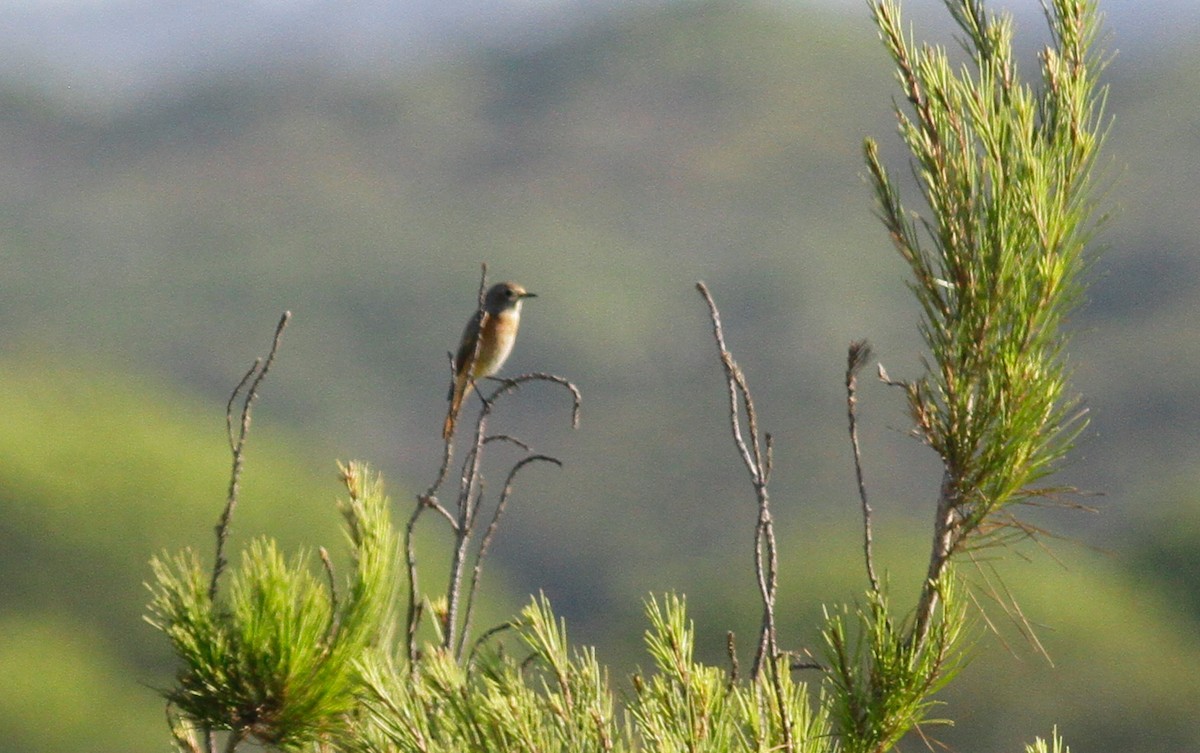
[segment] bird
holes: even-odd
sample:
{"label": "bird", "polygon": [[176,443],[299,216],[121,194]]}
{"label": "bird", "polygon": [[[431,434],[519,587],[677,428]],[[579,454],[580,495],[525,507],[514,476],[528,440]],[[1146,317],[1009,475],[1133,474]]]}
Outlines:
{"label": "bird", "polygon": [[475,312],[464,329],[457,353],[452,361],[454,377],[448,396],[450,405],[443,429],[443,438],[448,441],[453,433],[457,416],[467,391],[475,384],[476,380],[494,375],[501,368],[513,349],[520,321],[521,305],[525,299],[537,297],[518,284],[510,281],[494,284],[485,294],[482,307]]}

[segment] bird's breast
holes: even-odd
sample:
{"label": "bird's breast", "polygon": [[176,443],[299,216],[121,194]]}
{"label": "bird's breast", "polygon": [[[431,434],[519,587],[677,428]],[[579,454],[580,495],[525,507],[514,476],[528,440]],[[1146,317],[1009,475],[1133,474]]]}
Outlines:
{"label": "bird's breast", "polygon": [[484,317],[480,333],[481,342],[472,375],[477,378],[490,376],[500,369],[512,351],[519,324],[519,312],[515,309]]}

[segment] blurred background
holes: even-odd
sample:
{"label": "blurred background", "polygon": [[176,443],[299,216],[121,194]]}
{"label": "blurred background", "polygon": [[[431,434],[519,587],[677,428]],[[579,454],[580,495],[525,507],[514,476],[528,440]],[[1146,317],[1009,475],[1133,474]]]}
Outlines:
{"label": "blurred background", "polygon": [[[295,313],[255,416],[233,546],[266,533],[294,546],[338,548],[335,459],[364,459],[384,471],[399,516],[438,468],[448,352],[474,306],[480,263],[536,292],[508,371],[550,370],[576,380],[585,395],[581,428],[571,431],[566,394],[535,384],[499,406],[494,423],[566,463],[526,469],[485,581],[493,624],[544,589],[580,643],[596,645],[620,689],[644,658],[642,599],[669,590],[687,593],[705,659],[721,663],[727,629],[752,650],[758,607],[752,565],[754,497],[728,435],[723,379],[696,279],[709,283],[776,448],[772,491],[781,550],[780,624],[787,646],[815,646],[822,606],[856,600],[865,588],[842,380],[847,343],[866,336],[894,379],[919,373],[918,316],[862,175],[861,139],[876,136],[894,173],[906,170],[891,111],[892,72],[860,0],[695,1],[343,0],[18,0],[0,4],[0,634],[0,752],[166,750],[161,689],[175,670],[164,638],[142,621],[151,554],[192,545],[208,558],[228,479],[224,402],[286,308]],[[1200,163],[1200,10],[1192,0],[1107,0],[1110,137],[1100,165],[1106,223],[1097,237],[1086,300],[1072,322],[1071,367],[1092,421],[1059,481],[1080,487],[1097,512],[1029,510],[1029,519],[1061,536],[963,564],[983,611],[973,659],[934,712],[957,722],[928,732],[952,750],[1015,751],[1056,724],[1075,750],[1180,751],[1200,749],[1200,505],[1200,334]],[[898,606],[914,601],[940,474],[932,454],[907,437],[902,395],[866,378],[861,393],[864,452],[880,557]],[[1028,77],[1046,29],[1036,0],[1011,0]],[[918,37],[954,46],[953,33],[937,0],[906,1]],[[1043,658],[990,593],[1014,597],[1052,659]]]}

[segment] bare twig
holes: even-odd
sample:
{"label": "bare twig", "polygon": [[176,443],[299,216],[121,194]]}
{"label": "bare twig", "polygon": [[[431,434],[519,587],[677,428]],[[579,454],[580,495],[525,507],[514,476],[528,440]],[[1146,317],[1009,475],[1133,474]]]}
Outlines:
{"label": "bare twig", "polygon": [[494,434],[484,438],[484,443],[487,444],[494,442],[507,442],[512,444],[527,452],[532,452],[532,447],[519,438],[506,434]]}
{"label": "bare twig", "polygon": [[[757,679],[764,666],[768,667],[769,676],[776,699],[785,750],[790,753],[794,746],[790,719],[779,673],[780,652],[778,648],[774,609],[776,596],[778,567],[776,544],[769,502],[768,483],[771,470],[773,451],[771,435],[765,432],[760,440],[756,410],[745,376],[726,346],[718,309],[706,285],[698,281],[695,286],[707,304],[713,329],[713,334],[726,377],[729,399],[729,415],[734,442],[750,475],[758,505],[754,550],[756,573],[763,605],[763,611],[759,643],[751,673],[751,679]],[[738,409],[739,399],[745,411],[750,443],[746,442],[742,432]]]}
{"label": "bare twig", "polygon": [[[757,451],[758,445],[757,434],[751,438],[756,452],[753,456],[744,439],[738,415],[739,394],[744,402],[750,403],[749,394],[744,375],[726,347],[719,312],[707,288],[702,281],[695,285],[708,305],[714,336],[727,380],[732,430],[735,444],[756,486],[760,482],[762,475]],[[748,409],[748,419],[752,424],[752,430],[757,428],[757,422],[753,410]]]}
{"label": "bare twig", "polygon": [[239,438],[235,432],[233,423],[234,405],[238,396],[258,370],[262,362],[262,358],[256,358],[254,362],[246,372],[231,393],[226,405],[226,421],[228,442],[231,452],[236,452]]}
{"label": "bare twig", "polygon": [[872,510],[869,504],[865,484],[857,425],[857,376],[871,356],[870,346],[865,339],[851,343],[849,347],[845,380],[847,403],[848,424],[863,519],[863,541],[865,565],[872,591],[878,595],[881,590],[874,566],[873,555]]}
{"label": "bare twig", "polygon": [[496,625],[483,632],[473,643],[467,662],[468,669],[474,665],[475,657],[482,646],[489,640],[496,635],[507,630],[510,630],[516,627],[516,623],[510,621]]}
{"label": "bare twig", "polygon": [[461,590],[463,570],[474,528],[474,524],[482,492],[483,480],[481,470],[482,450],[486,439],[485,426],[491,411],[492,402],[485,400],[476,422],[473,446],[463,463],[460,481],[456,522],[454,527],[455,545],[453,552],[447,589],[446,626],[443,637],[443,648],[449,650],[456,645],[459,606],[462,596]]}
{"label": "bare twig", "polygon": [[478,290],[478,308],[482,311],[486,299],[487,283],[488,266],[486,262],[481,262],[481,269],[480,282]]}
{"label": "bare twig", "polygon": [[441,505],[436,497],[430,497],[422,497],[420,500],[423,506],[432,510],[445,519],[452,528],[458,524],[451,512]]}
{"label": "bare twig", "polygon": [[511,467],[493,514],[492,519],[482,538],[475,556],[471,579],[466,598],[462,628],[456,654],[461,656],[466,638],[471,624],[475,599],[482,570],[482,565],[513,490],[513,483],[518,472],[528,464],[539,461],[551,463],[561,468],[563,463],[558,459],[547,455],[536,454],[524,457]]}
{"label": "bare twig", "polygon": [[485,410],[491,411],[490,404],[495,402],[498,397],[516,390],[521,386],[529,382],[542,381],[558,384],[566,389],[571,393],[573,402],[572,409],[572,428],[578,428],[580,419],[581,402],[582,398],[580,390],[574,383],[562,376],[543,372],[531,372],[508,378],[489,377],[494,381],[502,382],[487,398]]}
{"label": "bare twig", "polygon": [[[265,361],[258,359],[242,378],[227,402],[226,422],[232,457],[232,467],[226,504],[216,528],[216,551],[209,591],[209,600],[215,600],[220,576],[227,564],[224,555],[224,550],[234,509],[238,500],[240,481],[244,460],[244,449],[250,426],[252,407],[261,385],[272,365],[278,349],[283,331],[291,317],[291,311],[285,311],[276,327],[270,351]],[[238,394],[249,384],[240,413],[240,427],[235,440],[233,428],[233,407]]]}
{"label": "bare twig", "polygon": [[815,670],[826,671],[827,667],[816,660],[810,650],[806,648],[799,651],[787,651],[783,652],[789,660],[789,667],[792,671],[805,670]]}
{"label": "bare twig", "polygon": [[[459,481],[454,551],[451,564],[447,595],[447,630],[442,644],[447,648],[456,647],[459,656],[466,641],[466,620],[459,619],[459,608],[462,603],[462,586],[464,569],[471,542],[474,536],[483,482],[481,468],[484,444],[496,439],[486,433],[486,423],[499,398],[518,389],[524,384],[535,381],[547,381],[565,387],[572,395],[572,425],[578,426],[581,401],[581,394],[577,386],[565,378],[554,374],[536,372],[498,380],[500,385],[482,400],[482,407],[476,421],[473,444],[463,463]],[[520,446],[526,444],[505,434],[493,436]]]}
{"label": "bare twig", "polygon": [[[220,577],[227,565],[224,552],[234,511],[238,501],[240,490],[240,479],[244,464],[244,452],[251,422],[252,407],[257,397],[259,388],[273,364],[284,330],[291,318],[291,311],[285,311],[277,324],[269,353],[266,359],[257,358],[241,378],[228,399],[226,409],[227,438],[232,456],[232,465],[226,503],[215,529],[216,548],[208,595],[210,601],[215,601]],[[216,753],[217,747],[216,739],[212,729],[206,726],[202,730],[203,746],[206,753]],[[234,423],[234,407],[238,397],[245,390],[236,433]],[[232,750],[241,739],[231,732],[227,749]]]}
{"label": "bare twig", "polygon": [[729,662],[729,670],[726,688],[727,692],[731,691],[736,684],[739,678],[739,664],[737,656],[735,633],[728,630],[726,640],[726,649]]}
{"label": "bare twig", "polygon": [[809,660],[805,661],[799,660],[793,660],[789,666],[791,670],[795,671],[804,670],[813,670],[826,671],[827,667],[814,660]]}
{"label": "bare twig", "polygon": [[[755,533],[756,573],[764,605],[764,623],[760,635],[760,644],[751,674],[756,678],[761,670],[765,655],[774,639],[774,626],[773,613],[775,584],[773,528],[769,510],[767,483],[768,467],[763,456],[757,430],[757,416],[745,377],[726,346],[719,312],[706,286],[701,281],[695,285],[708,305],[714,336],[727,380],[731,428],[735,444],[749,473],[758,501],[759,513]],[[748,444],[743,435],[739,414],[739,401],[745,406],[752,441]],[[767,566],[764,568],[764,546],[767,550]],[[770,445],[769,434],[766,441]]]}
{"label": "bare twig", "polygon": [[413,533],[418,519],[423,511],[428,505],[427,501],[430,497],[423,496],[418,498],[418,502],[406,526],[404,540],[406,556],[406,569],[409,580],[406,622],[406,649],[410,670],[415,670],[417,656],[416,633],[420,617],[417,563]]}
{"label": "bare twig", "polygon": [[[450,467],[453,455],[453,437],[445,440],[443,444],[443,452],[440,466],[433,482],[421,497],[427,498],[435,496],[437,491],[444,482]],[[451,364],[454,358],[451,355]]]}
{"label": "bare twig", "polygon": [[760,591],[764,603],[760,634],[760,644],[751,673],[751,677],[757,677],[766,659],[773,659],[778,653],[774,610],[778,567],[773,523],[764,489],[760,498],[758,523],[756,527],[755,544],[756,568]]}

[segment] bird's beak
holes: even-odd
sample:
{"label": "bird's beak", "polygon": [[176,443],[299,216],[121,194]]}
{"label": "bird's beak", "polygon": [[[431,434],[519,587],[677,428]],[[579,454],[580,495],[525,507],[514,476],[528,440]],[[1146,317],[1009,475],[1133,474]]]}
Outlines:
{"label": "bird's beak", "polygon": [[520,297],[521,299],[537,297],[537,293],[527,292],[523,292]]}

